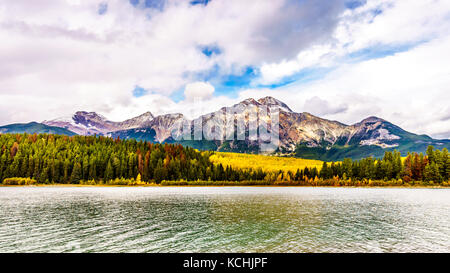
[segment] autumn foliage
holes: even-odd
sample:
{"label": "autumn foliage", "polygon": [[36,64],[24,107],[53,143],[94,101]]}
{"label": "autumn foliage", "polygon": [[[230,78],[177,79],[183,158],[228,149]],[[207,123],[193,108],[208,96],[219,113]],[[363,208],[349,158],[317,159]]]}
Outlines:
{"label": "autumn foliage", "polygon": [[133,140],[124,140],[93,136],[77,136],[71,137],[54,135],[2,134],[0,138],[0,180],[5,184],[46,184],[57,183],[93,185],[97,184],[120,185],[145,185],[151,183],[167,185],[289,185],[312,186],[373,186],[432,185],[447,186],[450,178],[450,159],[447,149],[437,150],[430,146],[425,154],[412,153],[403,158],[399,152],[387,151],[384,157],[379,159],[370,157],[360,160],[345,159],[341,162],[326,162],[283,157],[228,153],[203,152],[176,144],[157,144]]}

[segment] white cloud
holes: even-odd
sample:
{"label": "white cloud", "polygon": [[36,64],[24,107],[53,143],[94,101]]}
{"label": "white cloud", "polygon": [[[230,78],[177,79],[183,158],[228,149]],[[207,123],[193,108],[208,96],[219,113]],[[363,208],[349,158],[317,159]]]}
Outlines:
{"label": "white cloud", "polygon": [[303,107],[304,111],[309,112],[313,112],[317,115],[322,116],[329,115],[333,115],[343,113],[348,110],[348,105],[345,103],[335,104],[337,103],[331,103],[328,101],[320,98],[316,96],[313,97],[305,101],[305,103]]}
{"label": "white cloud", "polygon": [[[215,0],[206,5],[189,6],[189,1],[173,0],[166,1],[164,10],[135,8],[127,0],[107,0],[108,8],[104,15],[98,15],[99,1],[49,0],[32,1],[24,0],[0,2],[0,85],[0,105],[2,109],[0,124],[23,121],[46,119],[83,109],[102,111],[117,117],[117,109],[122,109],[121,116],[126,117],[135,111],[134,104],[156,109],[162,106],[134,102],[132,91],[136,85],[164,96],[183,88],[188,84],[200,80],[195,76],[218,67],[219,74],[239,72],[248,65],[257,66],[264,62],[273,62],[294,54],[319,39],[326,39],[337,25],[337,17],[344,10],[343,1],[300,2],[288,0],[254,1],[228,0]],[[201,53],[200,46],[217,45],[222,53],[209,58]],[[138,99],[150,102],[155,96]],[[143,112],[152,109],[138,109]]]}
{"label": "white cloud", "polygon": [[367,4],[353,10],[348,10],[341,15],[338,25],[331,38],[320,43],[304,49],[294,58],[286,59],[276,63],[264,63],[261,68],[261,77],[255,83],[264,84],[278,83],[285,77],[293,75],[305,68],[316,67],[329,67],[339,65],[344,57],[351,53],[354,53],[367,48],[376,47],[376,50],[380,50],[404,46],[441,37],[450,33],[450,2],[445,0],[412,0],[406,1],[384,0],[368,0]]}
{"label": "white cloud", "polygon": [[186,100],[191,101],[210,99],[213,95],[215,88],[210,83],[200,82],[193,82],[195,83],[190,83],[186,85],[184,93]]}
{"label": "white cloud", "polygon": [[300,71],[305,68],[317,66],[328,67],[333,65],[332,59],[336,57],[336,53],[334,49],[329,45],[317,45],[299,53],[295,59],[287,61],[288,60],[283,60],[282,62],[278,63],[263,64],[260,69],[261,73],[261,77],[255,81],[260,84],[268,84],[277,83],[281,81],[284,77],[292,75]]}

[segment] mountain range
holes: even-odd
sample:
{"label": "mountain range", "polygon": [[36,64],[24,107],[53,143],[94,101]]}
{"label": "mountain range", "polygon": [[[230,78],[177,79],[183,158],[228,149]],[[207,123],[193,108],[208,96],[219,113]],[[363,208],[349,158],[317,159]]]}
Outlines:
{"label": "mountain range", "polygon": [[276,152],[280,154],[297,156],[302,158],[328,160],[341,160],[346,157],[357,159],[369,156],[381,157],[385,151],[396,149],[405,154],[409,152],[424,152],[428,145],[434,145],[437,149],[450,148],[450,140],[437,140],[425,135],[419,135],[408,132],[397,126],[387,121],[377,117],[369,117],[356,124],[348,125],[342,123],[321,118],[305,112],[301,113],[294,112],[284,103],[272,97],[266,97],[256,100],[251,98],[229,107],[224,107],[217,111],[199,117],[193,120],[188,120],[183,114],[173,114],[154,116],[151,112],[147,112],[137,117],[120,122],[114,122],[94,112],[76,112],[73,116],[44,121],[42,123],[14,124],[0,127],[0,133],[48,133],[70,135],[101,135],[124,139],[134,139],[162,143],[177,143],[203,150],[214,150],[218,151],[251,153],[259,151],[260,140],[250,140],[248,136],[251,120],[250,116],[241,113],[244,123],[246,135],[245,140],[176,140],[175,136],[183,135],[181,131],[182,125],[187,123],[192,132],[196,122],[204,125],[208,122],[220,127],[224,121],[224,114],[230,111],[239,113],[239,108],[251,106],[268,106],[279,110],[279,126],[280,145]]}

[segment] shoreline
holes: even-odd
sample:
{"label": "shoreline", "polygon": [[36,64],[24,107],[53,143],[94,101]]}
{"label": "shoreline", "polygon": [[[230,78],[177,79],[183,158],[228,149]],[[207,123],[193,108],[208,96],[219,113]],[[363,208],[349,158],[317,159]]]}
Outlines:
{"label": "shoreline", "polygon": [[118,188],[145,188],[149,187],[156,188],[176,188],[195,187],[199,187],[203,188],[212,187],[265,187],[270,188],[268,187],[278,188],[282,187],[291,188],[367,188],[380,189],[385,188],[408,189],[450,189],[450,186],[443,186],[431,185],[427,186],[423,185],[388,186],[390,185],[382,186],[324,186],[302,185],[235,185],[161,185],[157,184],[139,185],[111,185],[103,184],[91,185],[69,184],[47,184],[25,185],[1,185],[0,183],[0,188],[22,187],[35,188],[50,188],[54,187],[73,188],[93,187]]}

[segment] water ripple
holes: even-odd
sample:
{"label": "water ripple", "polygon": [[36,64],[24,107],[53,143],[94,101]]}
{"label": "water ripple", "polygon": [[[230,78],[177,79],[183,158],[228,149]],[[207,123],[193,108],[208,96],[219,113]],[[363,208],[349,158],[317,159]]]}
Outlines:
{"label": "water ripple", "polygon": [[206,188],[82,188],[60,187],[48,188],[23,187],[19,188],[0,188],[0,252],[450,252],[450,190],[408,189],[346,189],[324,188],[280,188],[260,187],[242,188],[238,187]]}

